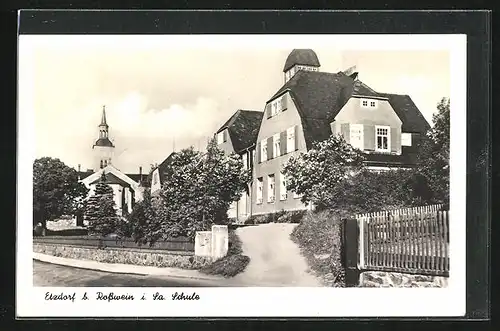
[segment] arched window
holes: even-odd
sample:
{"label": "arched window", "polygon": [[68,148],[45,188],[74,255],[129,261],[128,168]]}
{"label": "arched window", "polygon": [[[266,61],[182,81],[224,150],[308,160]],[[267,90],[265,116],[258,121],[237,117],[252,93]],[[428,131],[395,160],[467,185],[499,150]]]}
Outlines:
{"label": "arched window", "polygon": [[100,160],[100,168],[103,168],[103,160]]}
{"label": "arched window", "polygon": [[104,160],[104,166],[106,167],[108,164],[107,160]]}

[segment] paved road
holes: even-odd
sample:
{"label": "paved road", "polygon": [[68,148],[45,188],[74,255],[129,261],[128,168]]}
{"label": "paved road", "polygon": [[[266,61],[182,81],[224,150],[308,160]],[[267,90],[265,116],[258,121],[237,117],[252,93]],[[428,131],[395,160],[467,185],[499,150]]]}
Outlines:
{"label": "paved road", "polygon": [[33,261],[33,281],[34,286],[74,287],[209,287],[238,286],[230,280],[216,281],[199,280],[183,278],[174,278],[158,276],[149,276],[111,273],[70,267],[58,265],[37,261]]}
{"label": "paved road", "polygon": [[250,257],[250,262],[246,269],[240,274],[234,277],[235,280],[247,283],[262,284],[268,284],[271,286],[296,286],[315,287],[322,286],[320,281],[314,276],[308,272],[308,266],[305,258],[301,255],[299,247],[290,238],[290,234],[295,226],[295,224],[273,223],[255,226],[242,227],[235,230],[242,242],[243,255],[244,254]]}

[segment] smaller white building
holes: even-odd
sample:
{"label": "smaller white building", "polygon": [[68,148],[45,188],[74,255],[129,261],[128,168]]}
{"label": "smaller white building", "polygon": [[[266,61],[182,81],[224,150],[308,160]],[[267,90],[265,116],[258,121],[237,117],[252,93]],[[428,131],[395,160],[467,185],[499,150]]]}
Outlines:
{"label": "smaller white building", "polygon": [[115,205],[118,215],[122,215],[124,210],[131,213],[132,209],[136,202],[143,200],[143,188],[139,183],[120,171],[112,165],[109,165],[80,180],[89,190],[88,197],[94,195],[96,185],[100,182],[102,174],[104,173],[106,179],[105,183],[109,185],[113,190]]}

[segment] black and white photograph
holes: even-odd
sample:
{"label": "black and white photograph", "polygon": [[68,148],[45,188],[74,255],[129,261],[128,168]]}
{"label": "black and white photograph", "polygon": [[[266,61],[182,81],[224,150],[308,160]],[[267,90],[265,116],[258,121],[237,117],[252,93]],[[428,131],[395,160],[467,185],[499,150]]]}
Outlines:
{"label": "black and white photograph", "polygon": [[[404,310],[426,298],[427,305],[443,305],[432,298],[453,302],[455,292],[463,290],[465,278],[465,190],[463,137],[458,132],[465,127],[465,36],[449,35],[352,35],[28,35],[19,37],[19,141],[24,162],[22,167],[23,224],[18,224],[18,271],[23,283],[17,294],[29,298],[25,305],[58,304],[65,300],[84,309],[64,308],[55,313],[36,306],[37,314],[113,314],[125,314],[125,306],[137,316],[213,314],[220,296],[236,296],[224,305],[239,315],[246,304],[262,305],[249,314],[284,312],[278,301],[293,301],[311,314],[324,315],[312,300],[313,296],[338,296],[337,313],[347,316],[356,304],[351,291],[362,291],[363,300],[379,302],[370,314],[378,314],[391,299],[414,301]],[[156,301],[189,301],[192,306],[169,307],[152,304]]]}

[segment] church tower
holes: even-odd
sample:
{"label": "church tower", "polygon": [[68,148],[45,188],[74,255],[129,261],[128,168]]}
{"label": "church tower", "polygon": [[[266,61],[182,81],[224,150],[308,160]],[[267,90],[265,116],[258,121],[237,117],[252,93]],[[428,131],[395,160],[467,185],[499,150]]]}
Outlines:
{"label": "church tower", "polygon": [[95,161],[94,170],[97,171],[102,168],[106,167],[107,165],[111,164],[114,150],[115,147],[109,138],[109,127],[107,123],[106,118],[105,106],[103,106],[102,113],[101,122],[98,127],[99,131],[99,135],[96,141],[93,146],[93,148],[95,155]]}

